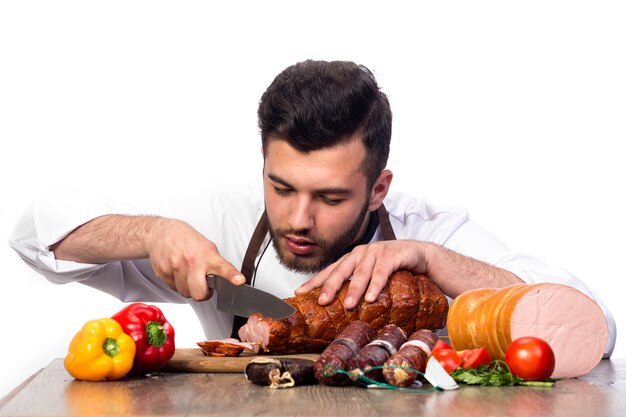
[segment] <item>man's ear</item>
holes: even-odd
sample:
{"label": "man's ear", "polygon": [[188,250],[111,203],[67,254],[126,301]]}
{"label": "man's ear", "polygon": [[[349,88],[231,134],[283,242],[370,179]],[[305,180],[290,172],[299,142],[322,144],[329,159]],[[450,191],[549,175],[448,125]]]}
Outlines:
{"label": "man's ear", "polygon": [[380,174],[373,186],[371,192],[368,207],[368,211],[373,211],[378,209],[382,203],[389,191],[390,185],[393,177],[393,173],[389,170],[385,169]]}

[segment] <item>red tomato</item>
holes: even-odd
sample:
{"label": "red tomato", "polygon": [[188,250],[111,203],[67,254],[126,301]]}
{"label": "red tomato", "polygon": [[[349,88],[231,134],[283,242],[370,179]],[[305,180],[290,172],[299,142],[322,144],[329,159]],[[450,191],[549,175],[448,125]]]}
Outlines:
{"label": "red tomato", "polygon": [[492,360],[490,355],[486,348],[482,347],[479,348],[462,350],[457,352],[458,355],[462,361],[460,366],[465,369],[469,369],[476,368],[482,365],[488,365]]}
{"label": "red tomato", "polygon": [[438,360],[442,367],[450,374],[461,365],[461,360],[456,351],[452,349],[443,349],[432,350],[431,356]]}
{"label": "red tomato", "polygon": [[452,349],[452,347],[447,343],[443,340],[439,339],[436,343],[432,350],[433,351],[443,349]]}
{"label": "red tomato", "polygon": [[541,338],[530,336],[518,338],[511,343],[506,352],[505,360],[512,373],[526,380],[543,380],[548,378],[552,375],[555,365],[555,355],[549,344]]}

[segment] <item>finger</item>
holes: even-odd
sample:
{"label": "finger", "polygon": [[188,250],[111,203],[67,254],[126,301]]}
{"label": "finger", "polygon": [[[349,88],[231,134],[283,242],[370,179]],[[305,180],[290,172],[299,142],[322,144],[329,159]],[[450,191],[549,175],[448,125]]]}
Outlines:
{"label": "finger", "polygon": [[240,271],[236,268],[229,262],[220,256],[211,260],[210,267],[207,271],[205,268],[205,274],[209,273],[224,277],[234,285],[241,285],[246,283],[246,279]]}
{"label": "finger", "polygon": [[180,272],[182,271],[176,271],[174,274],[174,278],[175,288],[183,297],[188,298],[191,296],[187,282],[187,276],[186,271]]}
{"label": "finger", "polygon": [[367,291],[364,298],[366,301],[371,303],[376,301],[378,297],[386,285],[390,276],[392,272],[391,268],[384,266],[375,267],[368,285]]}
{"label": "finger", "polygon": [[177,291],[176,283],[173,275],[164,276],[160,275],[157,275],[157,277],[161,279],[169,288],[175,291]]}
{"label": "finger", "polygon": [[155,269],[155,274],[157,278],[161,279],[169,288],[176,291],[176,285],[174,277],[174,275],[170,273],[158,272]]}
{"label": "finger", "polygon": [[202,301],[210,299],[210,290],[207,285],[206,274],[204,266],[197,266],[190,270],[187,276],[187,284],[189,291],[190,296],[193,300],[198,301]]}
{"label": "finger", "polygon": [[166,267],[159,265],[155,260],[151,258],[151,266],[154,272],[155,276],[163,281],[167,286],[173,290],[176,290],[176,284],[174,279],[174,275],[170,269]]}
{"label": "finger", "polygon": [[[356,262],[353,256],[346,256],[337,263],[324,282],[322,286],[318,300],[319,305],[325,305],[330,303],[335,297],[337,293],[345,282],[351,277],[354,270],[355,262]],[[347,297],[344,300],[344,307],[350,309],[354,307],[357,301],[356,301]]]}
{"label": "finger", "polygon": [[344,307],[350,309],[355,307],[361,299],[368,288],[368,286],[372,277],[372,272],[376,264],[376,254],[369,252],[360,257],[359,261],[355,266],[349,286],[344,301]]}
{"label": "finger", "polygon": [[176,291],[184,297],[189,299],[191,296],[187,280],[188,276],[189,267],[189,263],[185,261],[184,257],[177,256],[173,258],[169,258],[169,263],[166,265],[172,275]]}

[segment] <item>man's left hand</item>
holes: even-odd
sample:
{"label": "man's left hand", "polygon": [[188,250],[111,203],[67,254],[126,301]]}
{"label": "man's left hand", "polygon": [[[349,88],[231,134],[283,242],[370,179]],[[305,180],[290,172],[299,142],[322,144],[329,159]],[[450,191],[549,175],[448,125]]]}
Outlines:
{"label": "man's left hand", "polygon": [[350,284],[344,300],[344,308],[353,309],[364,295],[367,302],[374,302],[387,283],[389,276],[394,272],[401,269],[406,269],[416,273],[426,273],[428,268],[426,260],[427,256],[428,244],[418,241],[396,240],[394,241],[382,241],[358,246],[335,262],[330,265],[309,280],[296,290],[296,295],[321,287],[321,292],[317,302],[321,305],[326,305],[332,302],[344,282],[350,279]]}

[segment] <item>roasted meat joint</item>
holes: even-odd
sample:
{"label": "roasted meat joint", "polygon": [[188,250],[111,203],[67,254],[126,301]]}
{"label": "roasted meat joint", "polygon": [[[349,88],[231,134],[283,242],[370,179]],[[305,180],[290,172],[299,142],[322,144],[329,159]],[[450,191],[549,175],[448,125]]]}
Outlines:
{"label": "roasted meat joint", "polygon": [[285,300],[296,308],[296,312],[286,319],[274,320],[257,313],[250,316],[247,323],[238,331],[241,341],[250,343],[254,348],[255,352],[281,354],[290,353],[321,352],[340,334],[349,323],[357,321],[367,322],[375,333],[387,325],[395,325],[408,335],[419,329],[428,329],[435,330],[445,327],[448,308],[448,302],[446,296],[429,278],[406,271],[398,271],[392,275],[376,302],[370,303],[363,300],[356,308],[347,311],[343,306],[343,300],[348,288],[348,283],[344,284],[333,303],[322,307],[318,303],[319,289]]}

